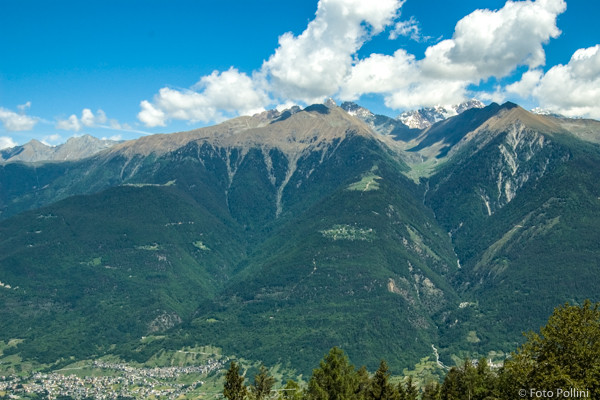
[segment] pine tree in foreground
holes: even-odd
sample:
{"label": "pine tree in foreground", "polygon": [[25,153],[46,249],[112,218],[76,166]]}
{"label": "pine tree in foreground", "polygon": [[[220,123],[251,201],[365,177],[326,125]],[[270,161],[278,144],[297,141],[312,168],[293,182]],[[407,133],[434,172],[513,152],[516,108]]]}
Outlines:
{"label": "pine tree in foreground", "polygon": [[440,400],[440,393],[441,387],[439,383],[435,382],[431,382],[426,385],[423,391],[422,395],[421,400]]}
{"label": "pine tree in foreground", "polygon": [[405,387],[405,399],[408,400],[417,400],[419,396],[419,391],[415,384],[414,383],[412,376],[409,376],[406,383]]}
{"label": "pine tree in foreground", "polygon": [[275,382],[275,380],[269,373],[268,369],[263,365],[260,366],[259,372],[254,379],[254,384],[250,388],[251,396],[253,400],[262,400],[268,398]]}
{"label": "pine tree in foreground", "polygon": [[247,396],[247,389],[244,383],[244,377],[239,374],[239,368],[238,364],[234,361],[232,361],[229,369],[226,374],[223,393],[224,397],[230,400],[245,400]]}
{"label": "pine tree in foreground", "polygon": [[314,370],[308,384],[307,393],[308,400],[351,400],[358,399],[358,378],[354,367],[349,361],[347,357],[341,349],[334,347],[330,351],[320,363],[319,367]]}
{"label": "pine tree in foreground", "polygon": [[279,398],[281,400],[303,400],[303,394],[299,384],[292,380],[288,380],[288,381],[281,391]]}
{"label": "pine tree in foreground", "polygon": [[356,394],[358,399],[367,399],[367,393],[370,387],[371,383],[371,379],[368,371],[365,366],[363,366],[356,371],[358,383],[357,390]]}
{"label": "pine tree in foreground", "polygon": [[[449,370],[441,385],[434,382],[425,386],[420,400],[506,400],[540,398],[538,394],[532,394],[531,390],[551,392],[553,397],[600,399],[600,303],[594,305],[588,300],[581,306],[566,305],[555,309],[546,326],[542,327],[539,334],[529,332],[527,342],[520,347],[498,372],[491,369],[484,357],[475,364],[467,358],[464,363]],[[395,387],[389,383],[390,374],[384,360],[371,378],[364,367],[356,371],[342,350],[334,346],[315,369],[304,393],[296,382],[289,380],[278,398],[284,400],[419,400],[419,390],[410,375],[404,384],[400,383]],[[239,375],[239,366],[233,361],[225,377],[224,396],[230,400],[245,400],[249,394],[244,384],[244,377]],[[263,365],[251,388],[252,400],[262,400],[268,398],[275,381]]]}
{"label": "pine tree in foreground", "polygon": [[398,392],[389,382],[390,373],[388,371],[388,367],[386,362],[382,360],[378,369],[372,378],[370,386],[366,398],[368,400],[399,400],[400,397]]}

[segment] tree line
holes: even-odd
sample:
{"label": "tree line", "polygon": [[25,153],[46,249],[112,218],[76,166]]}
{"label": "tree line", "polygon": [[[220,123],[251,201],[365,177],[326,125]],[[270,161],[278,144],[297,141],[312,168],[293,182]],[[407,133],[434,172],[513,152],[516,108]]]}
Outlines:
{"label": "tree line", "polygon": [[460,365],[450,368],[442,382],[429,382],[419,388],[410,376],[395,384],[391,383],[387,364],[383,359],[376,372],[372,375],[363,367],[356,369],[341,349],[336,347],[332,348],[313,372],[307,384],[301,386],[297,381],[289,380],[282,388],[274,391],[275,381],[265,366],[261,367],[252,384],[246,386],[238,363],[232,361],[226,374],[223,393],[224,397],[230,400],[261,400],[265,399],[298,400],[501,400],[547,398],[569,398],[600,399],[600,303],[593,304],[587,299],[581,306],[575,306],[567,304],[556,309],[539,333],[526,333],[526,342],[510,355],[501,368],[491,368],[485,358],[474,361],[467,359]]}

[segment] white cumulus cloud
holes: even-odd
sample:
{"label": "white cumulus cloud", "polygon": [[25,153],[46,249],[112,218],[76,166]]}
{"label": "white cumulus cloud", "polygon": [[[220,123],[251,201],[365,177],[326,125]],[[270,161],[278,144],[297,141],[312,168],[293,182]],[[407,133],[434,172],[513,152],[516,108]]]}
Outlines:
{"label": "white cumulus cloud", "polygon": [[[514,72],[521,64],[533,68],[543,65],[545,61],[544,44],[561,33],[555,23],[558,15],[566,10],[566,3],[562,0],[539,0],[516,2],[508,1],[503,8],[495,11],[487,10],[476,10],[459,21],[452,37],[427,48],[424,58],[419,60],[404,51],[396,51],[393,56],[374,54],[356,63],[340,94],[343,99],[355,99],[366,93],[379,93],[384,95],[386,106],[397,109],[457,103],[473,95],[468,92],[468,87],[491,77],[502,78]],[[485,94],[490,97],[498,94]]]}
{"label": "white cumulus cloud", "polygon": [[40,141],[45,145],[53,147],[63,142],[65,140],[58,134],[54,134],[46,136]]}
{"label": "white cumulus cloud", "polygon": [[507,91],[519,94],[522,97],[531,97],[537,100],[541,107],[568,116],[579,116],[595,118],[600,118],[600,44],[593,47],[578,50],[573,54],[568,64],[564,65],[557,65],[549,69],[545,74],[539,70],[533,70],[525,73],[520,81],[507,87]]}
{"label": "white cumulus cloud", "polygon": [[288,104],[299,101],[309,103],[318,101],[337,92],[351,70],[354,55],[371,36],[378,34],[393,22],[404,0],[379,0],[375,2],[364,0],[320,0],[314,20],[310,22],[304,32],[297,36],[287,32],[279,38],[279,46],[271,57],[263,63],[262,67],[250,76],[233,68],[223,72],[216,71],[204,77],[191,89],[181,90],[162,88],[152,101],[144,100],[140,103],[141,110],[137,118],[148,127],[165,126],[168,119],[209,122],[221,120],[228,116],[251,114],[262,110],[270,104]]}
{"label": "white cumulus cloud", "polygon": [[236,68],[230,68],[229,70],[221,73],[214,71],[211,75],[203,77],[200,80],[193,88],[200,91],[208,103],[215,108],[229,112],[238,112],[241,114],[251,114],[265,110],[264,107],[270,101],[265,91],[260,87],[260,83],[258,79],[253,79],[244,73],[240,73]]}
{"label": "white cumulus cloud", "polygon": [[254,79],[232,67],[228,70],[223,72],[214,71],[211,75],[202,77],[192,89],[179,90],[166,87],[159,90],[152,103],[144,99],[140,104],[141,110],[137,118],[148,127],[165,126],[167,120],[172,119],[199,122],[219,121],[226,118],[225,113],[229,115],[236,115],[252,114],[262,111],[271,101],[265,90],[261,88],[260,79]]}
{"label": "white cumulus cloud", "polygon": [[83,109],[82,114],[80,121],[84,126],[89,127],[96,125],[105,124],[107,121],[107,116],[103,110],[99,109],[95,116],[90,109],[86,108],[87,109]]}
{"label": "white cumulus cloud", "polygon": [[[105,112],[99,108],[95,114],[88,108],[83,108],[80,118],[74,114],[70,115],[67,119],[58,120],[55,126],[58,129],[78,132],[85,127],[104,127],[103,125],[107,123],[108,119]],[[117,126],[118,122],[115,120],[110,120],[111,126]]]}
{"label": "white cumulus cloud", "polygon": [[152,105],[149,101],[143,100],[140,104],[141,110],[138,114],[138,119],[148,127],[166,126],[166,118],[165,112]]}
{"label": "white cumulus cloud", "polygon": [[534,68],[545,64],[545,55],[543,45],[551,39],[559,36],[561,32],[556,25],[556,17],[567,9],[564,0],[513,1],[508,1],[502,9],[496,11],[484,10],[477,10],[463,18],[457,23],[453,37],[428,48],[421,67],[427,75],[437,78],[456,78],[475,82],[492,76],[500,78],[509,75],[518,65],[525,65]]}
{"label": "white cumulus cloud", "polygon": [[[380,94],[389,108],[397,109],[452,104],[477,95],[472,88],[492,78],[500,80],[514,74],[520,66],[528,67],[531,72],[524,75],[520,85],[513,86],[512,91],[525,93],[531,87],[543,93],[542,78],[535,75],[545,63],[544,45],[561,34],[556,18],[567,9],[564,0],[507,1],[499,10],[477,9],[457,22],[452,37],[428,47],[421,59],[401,48],[390,54],[373,54],[361,57],[358,52],[371,38],[386,31],[390,40],[406,37],[419,41],[423,35],[415,18],[400,21],[400,10],[405,0],[320,0],[314,18],[301,34],[285,33],[279,37],[278,47],[259,69],[249,75],[234,68],[202,77],[197,84],[188,89],[163,88],[150,100],[141,101],[138,119],[148,127],[165,126],[171,119],[195,122],[217,122],[228,117],[253,113],[277,104],[310,103],[319,102],[328,97],[337,97],[343,100],[355,100],[365,94]],[[479,92],[482,98],[500,98],[507,92],[500,86],[492,93]],[[570,74],[577,74],[578,83],[584,75],[573,70]],[[546,88],[550,88],[550,78],[557,70],[548,75]]]}
{"label": "white cumulus cloud", "polygon": [[109,137],[103,137],[100,139],[104,140],[119,141],[123,140],[123,136],[119,134],[120,135],[113,135]]}
{"label": "white cumulus cloud", "polygon": [[29,102],[24,105],[18,107],[21,111],[21,113],[17,113],[13,111],[0,107],[0,120],[6,130],[11,131],[25,131],[32,130],[38,121],[38,119],[34,117],[28,116],[24,114],[25,110],[29,107],[31,103]]}
{"label": "white cumulus cloud", "polygon": [[18,144],[10,137],[9,137],[4,136],[0,137],[0,150],[17,146]]}
{"label": "white cumulus cloud", "polygon": [[524,98],[528,98],[532,96],[534,89],[538,86],[539,82],[542,77],[544,73],[541,69],[533,69],[525,72],[521,77],[521,80],[507,86],[505,91],[515,93]]}
{"label": "white cumulus cloud", "polygon": [[315,19],[309,23],[305,31],[297,37],[288,32],[279,38],[279,46],[274,53],[263,65],[263,71],[267,73],[276,96],[283,99],[299,100],[308,103],[319,101],[328,96],[335,94],[352,69],[353,56],[371,36],[379,33],[394,20],[404,1],[390,0],[367,1],[361,0],[320,0]]}
{"label": "white cumulus cloud", "polygon": [[408,53],[404,50],[400,49],[395,52],[392,56],[381,54],[373,54],[369,57],[356,63],[345,80],[340,92],[340,97],[345,100],[355,100],[363,94],[368,93],[385,93],[395,89],[409,88],[416,83],[415,79],[415,75],[419,73],[417,62],[414,56]]}
{"label": "white cumulus cloud", "polygon": [[73,113],[68,119],[64,120],[58,120],[55,126],[58,129],[65,130],[80,131],[82,128],[82,124],[79,120],[77,116]]}

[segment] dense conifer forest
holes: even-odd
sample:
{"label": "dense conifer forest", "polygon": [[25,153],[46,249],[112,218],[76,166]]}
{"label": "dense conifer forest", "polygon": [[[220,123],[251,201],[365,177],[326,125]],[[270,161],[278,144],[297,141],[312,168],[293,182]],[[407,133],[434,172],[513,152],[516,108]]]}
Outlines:
{"label": "dense conifer forest", "polygon": [[593,304],[587,301],[580,306],[566,304],[557,308],[539,333],[530,332],[526,334],[527,341],[512,353],[502,366],[489,365],[485,357],[478,360],[465,359],[462,365],[450,368],[442,382],[415,382],[411,376],[405,377],[394,383],[385,360],[382,360],[376,372],[371,374],[363,367],[356,369],[342,349],[334,347],[322,359],[306,384],[290,380],[281,388],[275,390],[275,380],[270,376],[267,368],[262,366],[251,384],[246,385],[244,376],[240,375],[240,365],[233,360],[230,364],[225,379],[223,394],[228,400],[260,400],[274,398],[285,400],[496,400],[548,398],[578,398],[597,399],[600,393],[600,303]]}

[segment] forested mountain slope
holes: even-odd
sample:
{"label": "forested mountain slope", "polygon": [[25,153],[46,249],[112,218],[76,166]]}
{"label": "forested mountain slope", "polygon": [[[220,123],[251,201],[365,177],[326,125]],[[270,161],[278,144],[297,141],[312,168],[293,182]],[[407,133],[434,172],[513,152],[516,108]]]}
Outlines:
{"label": "forested mountain slope", "polygon": [[[218,345],[229,353],[267,362],[290,361],[305,373],[328,348],[341,345],[356,362],[375,368],[382,353],[396,372],[439,350],[444,363],[457,354],[485,355],[491,350],[511,350],[523,331],[543,322],[553,308],[567,300],[595,299],[598,284],[600,187],[597,166],[600,160],[594,123],[534,115],[511,103],[471,109],[421,130],[403,130],[401,135],[388,133],[392,120],[374,117],[365,121],[331,104],[264,113],[189,132],[150,136],[119,144],[83,160],[46,163],[9,162],[0,166],[0,313],[0,340],[24,339],[13,351],[48,362],[61,357],[90,357],[110,353],[140,360],[163,348],[177,349],[185,345]],[[140,342],[141,336],[156,335],[157,340]]]}

